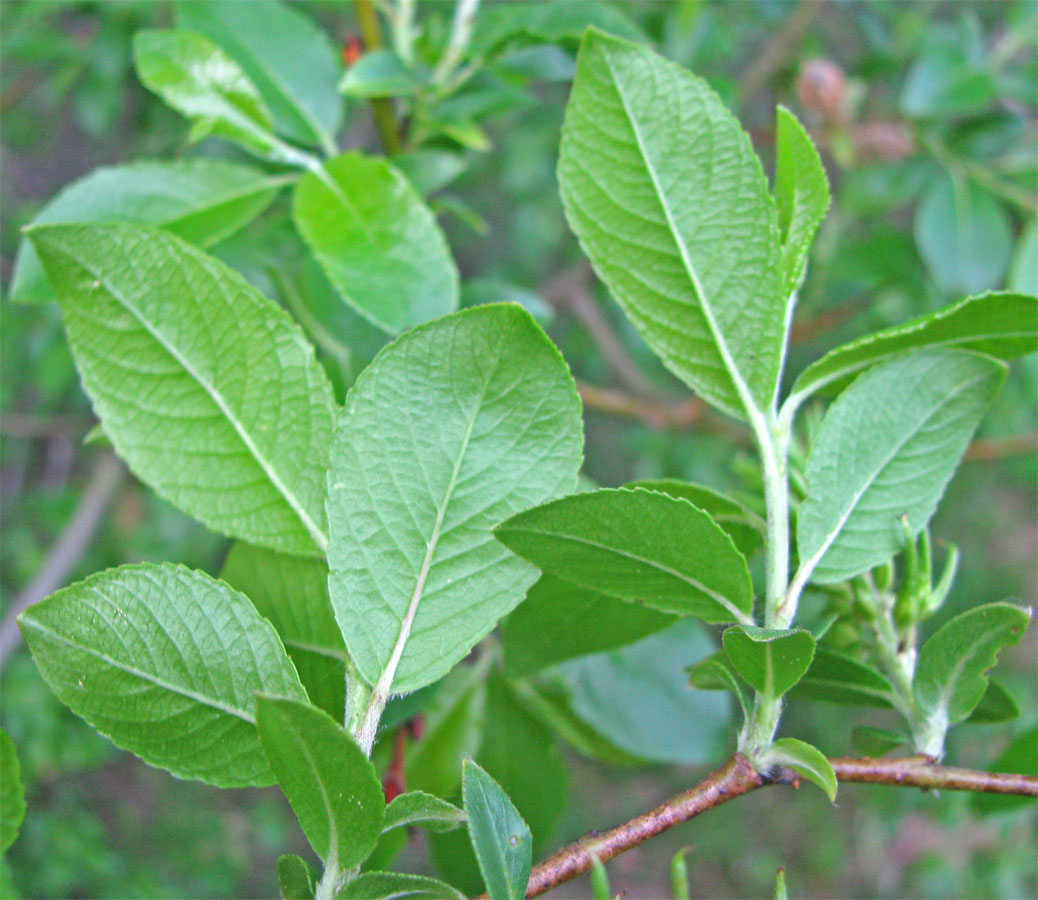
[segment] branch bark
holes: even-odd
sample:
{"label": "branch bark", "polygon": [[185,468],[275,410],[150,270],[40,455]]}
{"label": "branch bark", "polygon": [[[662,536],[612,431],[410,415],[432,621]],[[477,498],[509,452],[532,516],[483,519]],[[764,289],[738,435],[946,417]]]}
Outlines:
{"label": "branch bark", "polygon": [[[590,870],[595,860],[603,863],[660,833],[721,804],[768,784],[799,784],[796,775],[784,768],[765,774],[756,771],[745,757],[736,753],[721,767],[695,786],[656,807],[604,832],[592,832],[562,849],[532,869],[525,897],[535,897]],[[991,773],[938,765],[923,755],[905,758],[877,759],[834,758],[831,762],[840,781],[916,787],[927,789],[965,790],[1038,797],[1038,778],[1017,774]],[[485,894],[476,900],[486,900]]]}

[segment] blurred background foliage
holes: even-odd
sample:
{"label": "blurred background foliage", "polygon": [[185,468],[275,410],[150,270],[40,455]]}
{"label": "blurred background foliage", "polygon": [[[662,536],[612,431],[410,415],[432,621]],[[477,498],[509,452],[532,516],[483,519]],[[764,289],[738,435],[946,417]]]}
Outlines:
{"label": "blurred background foliage", "polygon": [[[1038,9],[1033,2],[742,1],[595,4],[665,54],[708,80],[739,115],[768,167],[773,151],[774,106],[785,103],[809,126],[828,167],[835,200],[814,250],[795,325],[790,374],[836,343],[937,308],[968,293],[1005,288],[1038,293],[1036,110],[1038,91]],[[753,493],[748,433],[684,395],[593,280],[564,222],[553,171],[576,41],[551,45],[503,27],[510,37],[487,54],[486,68],[424,118],[426,157],[402,161],[439,214],[466,281],[464,303],[517,298],[548,327],[581,383],[587,411],[587,476],[604,485],[669,475]],[[280,852],[308,852],[276,790],[226,792],[177,781],[115,749],[57,703],[20,647],[3,659],[2,722],[18,746],[29,805],[21,836],[4,860],[3,891],[30,897],[261,897],[275,894],[274,861]],[[698,629],[692,636],[670,630],[624,650],[563,664],[539,699],[539,715],[496,673],[477,690],[463,671],[438,690],[425,723],[512,777],[509,787],[546,849],[641,811],[694,781],[735,744],[720,695],[692,695],[683,683],[690,647],[711,639]],[[614,890],[664,897],[670,856],[686,844],[694,896],[762,897],[783,864],[793,896],[1021,897],[1038,895],[1035,807],[985,814],[971,798],[845,785],[836,811],[816,791],[765,790],[674,830],[609,865]],[[217,140],[188,145],[187,124],[141,87],[133,73],[129,39],[136,30],[175,22],[171,2],[4,2],[2,7],[0,263],[4,286],[9,283],[20,229],[62,186],[100,166],[144,157],[237,156]],[[106,449],[82,441],[93,423],[53,305],[21,306],[4,300],[1,305],[0,602],[6,611],[39,571],[102,470]],[[962,548],[961,576],[934,626],[970,605],[1009,598],[1031,605],[1036,595],[1038,366],[1033,355],[1018,363],[932,524],[933,536]],[[294,236],[284,196],[261,219],[213,251],[328,337],[321,350],[340,394],[386,339],[341,304]],[[218,573],[228,543],[119,474],[68,581],[131,560],[173,560]],[[953,733],[951,761],[986,768],[1036,720],[1035,630],[1003,662],[1002,678],[1024,713],[1015,723],[965,726]],[[883,718],[792,702],[784,727],[835,755],[851,753],[850,727]],[[419,871],[431,855],[464,882],[465,847],[456,834],[406,847],[401,864]],[[344,48],[357,29],[351,4],[296,2]],[[433,54],[446,37],[452,5],[420,2],[418,54]],[[450,777],[417,743],[408,750],[409,785],[451,790]],[[367,105],[349,98],[341,147],[378,148]],[[508,11],[486,3],[477,22],[477,42],[507,21]],[[544,718],[568,730],[597,761],[552,743]],[[515,760],[495,759],[494,729],[514,738]],[[482,741],[457,732],[460,710],[476,722],[482,709]],[[627,703],[632,684],[653,685],[653,704]],[[579,881],[556,891],[557,897],[590,891]]]}

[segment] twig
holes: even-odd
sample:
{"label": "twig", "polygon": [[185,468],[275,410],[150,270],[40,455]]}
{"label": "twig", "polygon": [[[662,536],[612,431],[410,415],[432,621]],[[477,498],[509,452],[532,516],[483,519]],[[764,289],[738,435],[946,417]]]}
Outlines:
{"label": "twig", "polygon": [[801,0],[794,11],[756,56],[755,60],[739,80],[737,94],[742,102],[759,92],[773,73],[788,59],[793,45],[801,38],[823,6],[822,0]]}
{"label": "twig", "polygon": [[642,399],[620,390],[596,386],[577,380],[577,388],[585,407],[606,414],[641,422],[654,429],[674,428],[679,429],[690,428],[701,420],[707,408],[705,403],[697,397],[691,397],[684,401],[672,403]]}
{"label": "twig", "polygon": [[102,517],[124,476],[126,467],[111,452],[104,452],[96,461],[91,472],[88,486],[71,520],[54,545],[43,565],[29,584],[15,597],[0,626],[0,664],[19,643],[21,635],[17,625],[17,618],[19,614],[60,587],[92,540]]}
{"label": "twig", "polygon": [[[373,97],[370,101],[374,122],[385,152],[391,155],[397,153],[401,147],[396,125],[393,101],[387,97]],[[379,23],[372,0],[353,0],[357,20],[364,42],[366,50],[371,51],[382,49],[383,43]]]}
{"label": "twig", "polygon": [[93,424],[92,420],[85,417],[37,415],[12,412],[0,413],[0,433],[13,437],[27,439],[63,437],[74,439],[86,434]]}
{"label": "twig", "polygon": [[[724,765],[698,784],[657,807],[605,832],[593,832],[565,847],[531,870],[525,897],[534,897],[591,869],[594,859],[604,862],[697,815],[767,784],[798,783],[794,773],[782,768],[765,776],[755,770],[743,755],[735,753]],[[1038,797],[1038,778],[1018,774],[990,773],[937,765],[925,757],[886,759],[832,759],[832,764],[839,780],[936,789],[961,790]],[[486,894],[477,899],[486,900]]]}
{"label": "twig", "polygon": [[1038,451],[1038,434],[1032,433],[998,438],[981,438],[974,441],[967,449],[964,456],[964,461],[993,461],[1009,457],[1025,455]]}

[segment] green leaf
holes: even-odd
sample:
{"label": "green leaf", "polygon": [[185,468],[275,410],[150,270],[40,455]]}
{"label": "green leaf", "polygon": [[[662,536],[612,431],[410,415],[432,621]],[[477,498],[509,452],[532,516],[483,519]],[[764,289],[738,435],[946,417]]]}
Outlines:
{"label": "green leaf", "polygon": [[562,664],[559,668],[574,713],[615,746],[637,758],[651,761],[696,765],[711,761],[724,751],[730,738],[730,704],[725,696],[691,689],[685,673],[690,664],[714,651],[715,646],[702,625],[694,619],[684,619],[665,630],[626,647]]}
{"label": "green leaf", "polygon": [[612,896],[608,875],[604,866],[597,857],[592,857],[591,883],[593,900],[612,900]]}
{"label": "green leaf", "polygon": [[690,900],[690,891],[686,855],[691,851],[693,847],[683,847],[675,853],[671,859],[670,868],[670,880],[671,892],[675,900]]}
{"label": "green leaf", "polygon": [[532,859],[532,839],[530,830],[500,786],[474,762],[467,759],[463,765],[463,793],[465,810],[469,820],[469,833],[489,895],[492,900],[521,900],[525,895]]}
{"label": "green leaf", "polygon": [[450,885],[436,879],[425,876],[391,872],[368,872],[360,875],[337,893],[336,900],[406,900],[465,900],[465,896]]}
{"label": "green leaf", "polygon": [[750,621],[754,595],[745,559],[738,551],[726,533],[704,512],[685,500],[642,489],[604,489],[572,495],[519,514],[493,529],[502,544],[548,573],[576,584],[625,600],[635,601],[664,612],[697,616],[708,622]]}
{"label": "green leaf", "polygon": [[670,370],[711,403],[735,415],[751,418],[772,404],[783,350],[785,301],[776,212],[760,164],[744,131],[707,83],[649,50],[591,29],[582,40],[575,79],[564,122],[558,174],[566,216],[597,272],[650,345]]}
{"label": "green leaf", "polygon": [[[32,224],[115,220],[160,226],[204,248],[227,237],[261,214],[287,180],[270,176],[249,166],[211,159],[186,159],[170,161],[139,161],[125,165],[100,168],[67,186],[34,217]],[[53,300],[54,296],[30,242],[24,240],[18,248],[10,292],[11,299],[18,302],[35,303]]]}
{"label": "green leaf", "polygon": [[468,310],[408,332],[384,350],[352,388],[332,449],[328,508],[332,538],[329,551],[331,600],[351,656],[368,682],[391,677],[393,693],[410,691],[439,679],[519,601],[538,576],[535,569],[495,542],[490,527],[524,508],[574,490],[583,447],[580,408],[573,381],[559,353],[525,311],[514,305],[494,305]]}
{"label": "green leaf", "polygon": [[465,813],[454,805],[437,797],[421,791],[411,791],[399,795],[387,806],[383,826],[383,832],[396,828],[401,828],[416,825],[433,832],[443,832],[450,831],[466,821]]}
{"label": "green leaf", "polygon": [[462,287],[462,306],[474,306],[497,302],[514,302],[524,307],[542,327],[547,328],[555,320],[555,312],[553,307],[534,292],[509,282],[494,278],[477,278],[466,281]]}
{"label": "green leaf", "polygon": [[796,379],[789,402],[799,405],[807,396],[817,392],[832,395],[842,390],[864,369],[914,349],[945,347],[971,350],[1007,360],[1034,352],[1038,335],[1038,298],[1013,293],[990,293],[964,299],[953,305],[902,324],[864,337],[834,349],[810,366]]}
{"label": "green leaf", "polygon": [[778,868],[776,875],[776,882],[774,894],[775,900],[788,900],[788,895],[784,868]]}
{"label": "green leaf", "polygon": [[600,652],[627,644],[667,627],[677,621],[674,616],[620,600],[601,593],[577,586],[550,575],[543,575],[529,590],[526,598],[500,626],[506,665],[509,674],[516,677],[527,675],[564,660]]}
{"label": "green leaf", "polygon": [[[1015,738],[991,766],[989,771],[1005,773],[1016,773],[1038,777],[1038,726],[1033,726]],[[977,811],[984,815],[1033,806],[1033,798],[1021,796],[975,793],[970,796],[970,805]]]}
{"label": "green leaf", "polygon": [[780,697],[799,681],[810,666],[815,650],[815,639],[809,631],[802,629],[777,630],[737,624],[725,630],[722,637],[725,652],[739,675],[759,692],[774,698]]}
{"label": "green leaf", "polygon": [[818,646],[809,669],[796,686],[791,697],[850,705],[889,707],[893,705],[894,693],[890,682],[877,670],[843,653]]}
{"label": "green leaf", "polygon": [[406,66],[395,51],[387,49],[379,49],[366,52],[345,72],[338,85],[338,89],[343,95],[362,98],[402,96],[411,95],[422,89],[426,82],[416,71]]}
{"label": "green leaf", "polygon": [[911,742],[911,737],[903,732],[866,726],[859,726],[852,729],[851,734],[851,744],[859,752],[872,757],[878,757],[883,755],[897,747]]}
{"label": "green leaf", "polygon": [[467,168],[463,154],[444,150],[426,148],[394,155],[391,160],[392,164],[407,177],[421,195],[426,196],[437,191],[453,182]]}
{"label": "green leaf", "polygon": [[764,523],[741,503],[707,486],[675,479],[644,479],[626,483],[625,488],[642,488],[689,500],[693,505],[706,512],[731,538],[740,553],[749,559],[761,546]]}
{"label": "green leaf", "polygon": [[133,41],[136,69],[143,84],[158,95],[169,105],[196,123],[191,136],[198,139],[209,134],[229,139],[262,156],[271,155],[275,145],[270,114],[257,89],[237,63],[205,36],[178,29],[137,31]]}
{"label": "green leaf", "polygon": [[287,5],[273,0],[243,4],[237,0],[208,0],[204,3],[182,2],[177,4],[178,24],[185,29],[205,35],[237,62],[254,85],[272,113],[279,132],[298,143],[322,145],[328,153],[334,151],[333,137],[342,123],[342,104],[335,86],[342,70],[337,53],[326,33],[309,18]]}
{"label": "green leaf", "polygon": [[326,711],[336,720],[342,720],[345,706],[345,646],[332,611],[327,589],[328,567],[324,560],[292,556],[238,542],[231,549],[219,577],[249,597],[261,615],[271,622],[285,646],[312,703]]}
{"label": "green leaf", "polygon": [[814,783],[823,790],[831,802],[835,802],[838,784],[835,773],[827,758],[816,747],[794,738],[783,738],[776,740],[767,752],[766,763],[786,766],[801,776]]}
{"label": "green leaf", "polygon": [[994,724],[1012,720],[1020,716],[1021,712],[1019,705],[1013,696],[1004,685],[990,677],[983,696],[966,721],[972,724]]}
{"label": "green leaf", "polygon": [[942,174],[925,193],[916,210],[914,222],[914,234],[921,255],[939,288],[948,293],[972,293],[1000,287],[1008,266],[1012,244],[1011,224],[1003,205],[986,190],[967,178],[953,178]]}
{"label": "green leaf", "polygon": [[349,734],[324,712],[303,702],[261,695],[257,700],[256,720],[261,744],[280,785],[313,849],[327,865],[347,869],[362,862],[374,848],[382,829],[385,807],[385,800],[381,784],[373,766]]}
{"label": "green leaf", "polygon": [[277,861],[277,877],[280,895],[283,900],[313,900],[316,886],[313,872],[305,860],[295,854],[287,854],[279,857]]}
{"label": "green leaf", "polygon": [[6,731],[0,730],[0,853],[6,852],[16,839],[26,812],[25,792],[20,773],[20,767],[14,743]]}
{"label": "green leaf", "polygon": [[1004,380],[1005,365],[984,356],[960,350],[937,349],[921,351],[882,363],[859,377],[829,408],[808,455],[805,472],[809,492],[798,513],[797,541],[802,573],[812,572],[816,583],[831,583],[849,579],[889,559],[903,548],[904,530],[899,517],[906,516],[911,533],[916,534],[927,524],[976,427]]}
{"label": "green leaf", "polygon": [[636,41],[644,40],[645,36],[636,24],[615,8],[594,0],[568,0],[564,3],[514,2],[492,5],[480,11],[479,26],[472,37],[471,50],[475,55],[485,57],[509,47],[525,44],[543,42],[551,43],[578,42],[589,27],[597,29]]}
{"label": "green leaf", "polygon": [[313,555],[326,548],[324,476],[335,411],[331,386],[309,343],[287,313],[221,263],[166,232],[145,226],[95,224],[35,227],[28,232],[60,301],[71,348],[88,395],[119,455],[157,493],[217,531],[277,550]]}
{"label": "green leaf", "polygon": [[255,694],[260,691],[306,701],[306,695],[273,627],[258,614],[246,597],[201,572],[168,564],[139,564],[101,572],[56,593],[21,614],[19,622],[38,669],[62,702],[120,747],[181,778],[193,778],[221,787],[261,786],[274,782],[255,727]]}
{"label": "green leaf", "polygon": [[1008,286],[1011,290],[1033,295],[1038,293],[1038,219],[1032,219],[1020,236],[1016,244],[1008,280]]}
{"label": "green leaf", "polygon": [[973,608],[951,619],[926,641],[920,650],[913,683],[913,692],[919,706],[937,720],[953,724],[967,718],[983,697],[988,685],[986,672],[995,665],[1000,651],[1019,642],[1029,625],[1031,610],[1005,603],[994,603]]}
{"label": "green leaf", "polygon": [[731,662],[724,650],[720,650],[696,663],[688,668],[689,686],[701,690],[713,690],[730,691],[735,697],[743,714],[744,720],[748,721],[750,714],[750,704],[743,687]]}
{"label": "green leaf", "polygon": [[383,159],[364,156],[354,152],[327,161],[321,170],[307,174],[296,186],[293,211],[297,228],[343,300],[378,327],[393,334],[456,310],[458,301],[458,273],[444,237],[427,205],[405,176]]}

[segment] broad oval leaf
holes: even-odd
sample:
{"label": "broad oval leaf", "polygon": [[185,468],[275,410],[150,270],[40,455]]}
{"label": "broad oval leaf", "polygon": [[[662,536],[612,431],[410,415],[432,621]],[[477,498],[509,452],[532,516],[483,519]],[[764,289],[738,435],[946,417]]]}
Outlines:
{"label": "broad oval leaf", "polygon": [[864,369],[911,350],[941,347],[952,347],[974,351],[1009,360],[1035,351],[1038,334],[1038,298],[1017,293],[989,293],[964,299],[960,302],[894,327],[866,336],[834,349],[804,370],[795,381],[789,402],[797,406],[813,393],[836,394]]}
{"label": "broad oval leaf", "polygon": [[410,331],[385,349],[359,379],[351,392],[332,448],[328,506],[332,538],[329,550],[331,600],[351,656],[371,684],[389,669],[394,694],[410,691],[439,679],[522,598],[538,572],[494,540],[490,527],[518,511],[574,489],[582,451],[581,407],[571,377],[559,353],[526,312],[511,304],[475,308]]}
{"label": "broad oval leaf", "polygon": [[36,226],[28,232],[59,298],[71,348],[87,392],[117,452],[157,493],[217,531],[277,550],[314,555],[326,548],[325,473],[335,411],[331,386],[310,345],[288,314],[223,264],[168,233],[151,227],[110,224]]}
{"label": "broad oval leaf", "polygon": [[905,538],[900,516],[905,516],[914,535],[927,524],[973,433],[1005,377],[1005,364],[967,351],[938,349],[921,351],[885,362],[862,375],[829,407],[810,450],[805,469],[808,491],[797,518],[797,540],[802,573],[813,572],[814,582],[831,583],[851,578],[889,559],[900,550]]}
{"label": "broad oval leaf", "polygon": [[20,767],[14,743],[6,731],[0,730],[0,853],[4,853],[16,840],[26,811],[25,792],[20,773]]}
{"label": "broad oval leaf", "polygon": [[412,791],[398,795],[386,808],[383,831],[416,825],[433,832],[445,832],[453,829],[467,821],[464,811],[450,803],[435,796],[421,791]]}
{"label": "broad oval leaf", "polygon": [[203,34],[218,45],[238,63],[255,86],[273,115],[278,131],[296,142],[320,145],[330,151],[334,149],[333,137],[342,122],[342,105],[335,86],[342,70],[336,51],[326,33],[307,16],[276,0],[258,0],[245,4],[237,0],[208,0],[202,2],[177,3],[178,24],[188,30]]}
{"label": "broad oval leaf", "polygon": [[276,870],[279,889],[282,900],[313,900],[316,886],[314,875],[307,862],[297,855],[291,854],[286,854],[278,857]]}
{"label": "broad oval leaf", "polygon": [[367,872],[360,875],[339,891],[336,895],[336,900],[465,900],[465,896],[449,884],[427,876],[393,872]]}
{"label": "broad oval leaf", "polygon": [[543,571],[576,584],[625,600],[635,601],[664,612],[696,616],[708,622],[752,621],[753,589],[745,560],[726,533],[704,512],[686,501],[644,489],[602,489],[566,497],[519,514],[495,528],[495,536],[514,552],[538,566]]}
{"label": "broad oval leaf", "polygon": [[168,104],[195,122],[191,137],[198,138],[211,134],[229,139],[262,156],[270,155],[274,147],[270,114],[258,91],[239,66],[215,44],[203,35],[179,29],[155,29],[136,32],[133,43],[136,69],[143,84],[158,95]]}
{"label": "broad oval leaf", "polygon": [[345,647],[332,610],[327,588],[328,568],[324,559],[293,556],[239,542],[232,546],[220,575],[223,580],[249,597],[261,615],[271,622],[285,646],[312,703],[328,712],[337,721],[343,719],[345,702]]}
{"label": "broad oval leaf", "polygon": [[836,775],[828,759],[814,746],[794,738],[783,738],[776,740],[767,752],[764,764],[773,764],[784,765],[821,788],[832,802],[835,802],[838,785]]}
{"label": "broad oval leaf", "polygon": [[579,586],[550,575],[543,575],[529,590],[525,600],[506,618],[500,627],[507,671],[515,677],[527,675],[564,660],[604,651],[627,644],[674,624],[676,617]]}
{"label": "broad oval leaf", "polygon": [[894,701],[894,691],[886,677],[870,666],[845,654],[819,646],[816,651],[810,667],[796,686],[791,697],[842,704],[891,707]]}
{"label": "broad oval leaf", "polygon": [[382,829],[385,801],[381,783],[373,766],[350,735],[324,712],[304,702],[261,695],[257,700],[256,723],[263,750],[313,849],[327,865],[346,869],[361,863],[374,848]]}
{"label": "broad oval leaf", "polygon": [[815,639],[809,631],[802,629],[768,629],[755,626],[737,625],[725,630],[722,640],[724,648],[735,669],[742,678],[759,692],[773,698],[780,697],[796,684],[809,668],[815,652]]}
{"label": "broad oval leaf", "polygon": [[532,838],[530,830],[501,787],[481,768],[469,759],[463,765],[463,794],[465,811],[469,822],[469,833],[490,900],[520,900],[524,897],[532,861]]}
{"label": "broad oval leaf", "polygon": [[597,272],[665,365],[706,400],[735,415],[749,418],[770,407],[776,389],[784,339],[785,299],[776,213],[760,164],[747,136],[716,94],[699,78],[645,48],[591,29],[584,36],[563,128],[558,175],[566,216]]}
{"label": "broad oval leaf", "polygon": [[982,698],[989,683],[985,673],[996,664],[999,651],[1019,642],[1027,628],[1031,617],[1031,610],[1005,603],[995,603],[973,608],[953,618],[932,635],[921,648],[913,681],[913,692],[920,707],[939,721],[952,724],[966,719]]}
{"label": "broad oval leaf", "polygon": [[[270,176],[249,166],[211,159],[185,159],[170,161],[143,160],[124,165],[100,168],[67,186],[35,216],[31,224],[114,220],[160,226],[203,248],[228,237],[262,212],[286,183],[286,178]],[[22,241],[17,254],[10,295],[16,302],[37,303],[55,299],[30,241]]]}
{"label": "broad oval leaf", "polygon": [[296,185],[293,212],[297,228],[343,300],[375,325],[392,334],[455,311],[458,305],[459,275],[442,232],[425,202],[406,177],[386,161],[353,152],[327,161],[321,170],[309,173]]}
{"label": "broad oval leaf", "polygon": [[23,613],[18,621],[39,670],[61,701],[118,746],[179,777],[196,779],[221,787],[259,786],[274,782],[255,727],[255,693],[263,692],[306,701],[306,695],[275,631],[242,594],[200,572],[168,564],[140,564],[101,572],[54,594]]}

